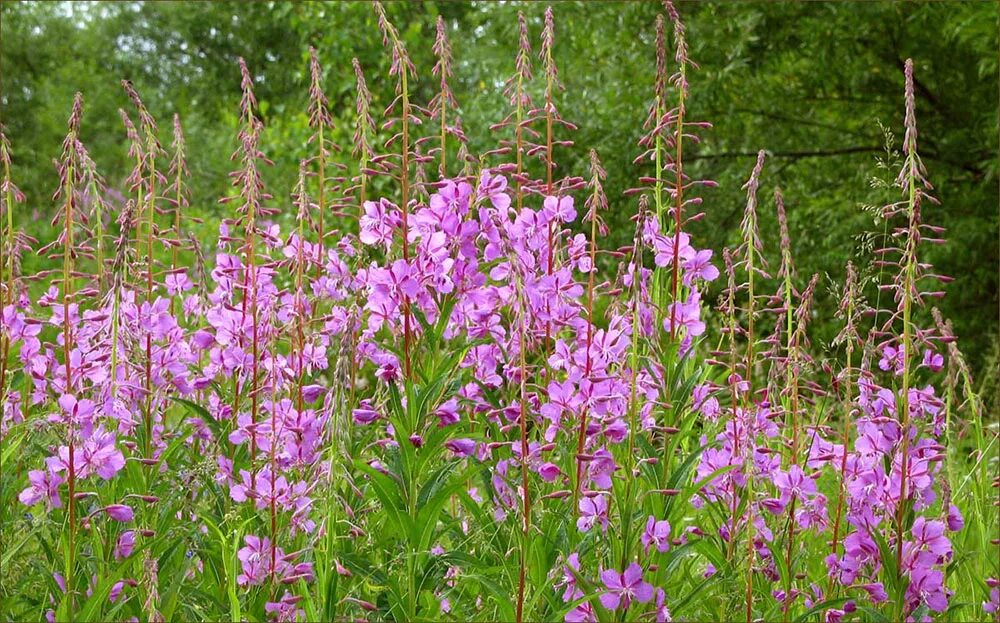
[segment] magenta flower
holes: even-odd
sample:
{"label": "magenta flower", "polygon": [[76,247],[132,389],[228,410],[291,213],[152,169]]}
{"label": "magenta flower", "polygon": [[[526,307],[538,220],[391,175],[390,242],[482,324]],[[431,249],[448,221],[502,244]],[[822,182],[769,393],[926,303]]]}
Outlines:
{"label": "magenta flower", "polygon": [[481,174],[477,190],[478,196],[488,198],[495,209],[503,211],[510,207],[511,203],[510,197],[506,194],[507,180],[503,175],[492,175],[488,169],[484,169]]}
{"label": "magenta flower", "polygon": [[989,601],[982,602],[982,607],[985,612],[993,614],[1000,612],[1000,582],[995,578],[987,578],[987,586],[991,587]]}
{"label": "magenta flower", "polygon": [[195,286],[188,277],[186,272],[168,273],[164,279],[164,285],[167,291],[168,295],[173,296],[191,289]]}
{"label": "magenta flower", "polygon": [[135,545],[135,539],[136,533],[132,530],[126,530],[121,533],[117,539],[114,554],[116,560],[120,560],[129,557],[133,552]]}
{"label": "magenta flower", "polygon": [[912,528],[911,533],[915,541],[916,546],[921,549],[926,548],[926,550],[937,556],[947,556],[951,554],[952,550],[950,541],[945,535],[945,523],[936,520],[928,521],[922,516],[918,516],[915,520]]}
{"label": "magenta flower", "polygon": [[644,532],[640,540],[644,546],[644,551],[648,554],[651,548],[654,544],[659,552],[667,552],[670,548],[670,535],[671,527],[667,520],[657,521],[654,516],[650,515],[647,520]]}
{"label": "magenta flower", "polygon": [[588,474],[592,483],[596,488],[603,489],[609,489],[611,486],[611,476],[618,468],[611,453],[604,447],[595,452],[589,464]]}
{"label": "magenta flower", "polygon": [[392,243],[394,226],[398,218],[398,212],[395,205],[383,197],[377,203],[373,201],[366,201],[363,206],[364,213],[359,220],[360,227],[359,240],[364,244],[371,246],[381,245],[388,251]]}
{"label": "magenta flower", "polygon": [[964,519],[959,509],[954,504],[950,504],[947,516],[947,521],[948,529],[953,532],[962,530],[964,526]]}
{"label": "magenta flower", "polygon": [[125,581],[119,581],[114,584],[109,592],[108,598],[111,603],[117,602],[120,598],[122,593],[125,586]]}
{"label": "magenta flower", "polygon": [[[652,237],[652,242],[655,252],[654,262],[657,266],[664,267],[673,265],[674,255],[675,237],[671,235],[664,236],[657,233]],[[690,244],[690,237],[687,233],[681,232],[679,236],[678,258],[683,262],[696,258],[696,252]],[[648,219],[647,224],[655,224],[655,219]]]}
{"label": "magenta flower", "polygon": [[880,582],[875,583],[864,584],[859,587],[867,592],[873,603],[882,603],[888,600],[888,595],[885,590],[884,585]]}
{"label": "magenta flower", "polygon": [[700,318],[701,307],[700,302],[700,297],[697,291],[693,290],[687,301],[671,303],[664,319],[664,327],[666,331],[675,331],[682,328],[686,330],[686,335],[690,337],[702,336],[706,329],[706,325]]}
{"label": "magenta flower", "polygon": [[549,196],[544,199],[543,206],[543,213],[549,221],[560,221],[564,223],[569,223],[575,220],[577,215],[574,205],[574,199],[570,196],[557,197],[553,196]]}
{"label": "magenta flower", "polygon": [[57,473],[47,470],[31,470],[28,475],[30,485],[19,494],[18,499],[27,506],[32,506],[45,498],[47,506],[57,508],[62,506],[59,494],[59,487],[65,480]]}
{"label": "magenta flower", "polygon": [[626,609],[630,606],[633,599],[641,603],[646,603],[653,598],[654,589],[652,585],[642,580],[643,570],[638,563],[632,563],[621,573],[611,569],[603,570],[600,576],[606,590],[600,595],[599,600],[603,607],[609,610]]}
{"label": "magenta flower", "polygon": [[683,267],[684,272],[683,281],[685,285],[690,287],[694,279],[701,279],[707,282],[713,281],[719,277],[720,271],[709,262],[713,254],[712,250],[704,249],[706,250],[697,251],[694,256],[684,262]]}
{"label": "magenta flower", "polygon": [[567,613],[564,617],[565,623],[597,623],[597,617],[592,604],[588,601],[581,604]]}
{"label": "magenta flower", "polygon": [[237,557],[241,563],[242,573],[237,576],[237,583],[242,586],[262,584],[267,577],[269,570],[271,544],[269,538],[265,537],[263,539],[254,535],[248,535],[244,538],[246,545],[237,552]]}
{"label": "magenta flower", "polygon": [[458,456],[465,457],[473,455],[476,447],[476,443],[475,440],[464,438],[450,440],[444,444],[452,453]]}
{"label": "magenta flower", "polygon": [[783,505],[787,505],[793,499],[797,499],[801,501],[816,494],[817,490],[815,482],[804,473],[801,467],[797,465],[792,465],[787,472],[779,470],[774,474],[773,479],[774,484],[780,493],[780,498]]}
{"label": "magenta flower", "polygon": [[666,592],[661,588],[656,590],[655,609],[655,616],[656,623],[670,623],[673,621],[672,616],[666,604]]}
{"label": "magenta flower", "polygon": [[434,415],[438,418],[440,427],[447,426],[458,423],[461,419],[457,400],[450,399],[445,402],[437,409],[435,410]]}
{"label": "magenta flower", "polygon": [[572,553],[567,558],[566,563],[563,567],[563,579],[555,585],[558,587],[564,587],[564,591],[562,597],[563,601],[568,603],[584,596],[584,593],[577,586],[577,581],[576,577],[579,573],[580,569],[580,563],[578,553]]}
{"label": "magenta flower", "polygon": [[379,418],[379,414],[377,410],[373,408],[370,399],[362,399],[360,402],[358,407],[354,409],[352,414],[355,423],[362,425],[370,424]]}
{"label": "magenta flower", "polygon": [[910,583],[907,589],[907,600],[914,605],[921,603],[925,604],[931,610],[937,612],[944,612],[948,606],[948,594],[943,582],[944,577],[942,571],[918,565],[910,574]]}
{"label": "magenta flower", "polygon": [[384,382],[391,383],[400,378],[400,363],[396,355],[390,353],[380,352],[373,355],[372,361],[378,366],[374,375]]}
{"label": "magenta flower", "polygon": [[595,523],[599,523],[603,531],[606,531],[608,524],[608,508],[607,501],[603,495],[598,495],[591,497],[585,497],[580,500],[578,504],[581,515],[577,520],[578,529],[582,532],[587,532],[593,527]]}
{"label": "magenta flower", "polygon": [[86,426],[90,424],[95,414],[95,403],[91,400],[87,399],[79,400],[72,394],[64,394],[58,399],[58,403],[61,408],[63,413],[62,420],[77,427]]}
{"label": "magenta flower", "polygon": [[537,472],[544,481],[549,482],[554,482],[562,472],[558,466],[550,462],[546,462],[539,465]]}
{"label": "magenta flower", "polygon": [[123,522],[130,522],[134,517],[134,512],[132,508],[126,505],[118,504],[113,504],[105,507],[104,510],[107,514],[110,517],[116,521]]}
{"label": "magenta flower", "polygon": [[881,358],[878,363],[880,369],[884,371],[888,371],[892,370],[895,375],[902,375],[905,364],[905,351],[902,345],[897,348],[887,344],[883,349]]}
{"label": "magenta flower", "polygon": [[943,369],[944,359],[942,355],[929,349],[925,349],[921,365],[928,368],[933,372],[937,372]]}
{"label": "magenta flower", "polygon": [[276,602],[265,602],[265,611],[270,615],[274,616],[274,621],[281,623],[299,621],[304,620],[305,615],[305,611],[297,607],[302,598],[285,591],[280,601]]}
{"label": "magenta flower", "polygon": [[111,433],[105,433],[98,430],[83,444],[79,470],[76,475],[82,478],[95,473],[103,479],[108,480],[125,467],[125,458],[115,445],[115,436]]}

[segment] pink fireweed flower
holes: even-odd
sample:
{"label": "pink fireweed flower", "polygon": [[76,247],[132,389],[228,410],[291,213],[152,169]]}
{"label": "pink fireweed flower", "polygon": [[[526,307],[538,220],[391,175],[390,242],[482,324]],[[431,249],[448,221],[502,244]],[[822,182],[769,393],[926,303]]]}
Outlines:
{"label": "pink fireweed flower", "polygon": [[553,196],[547,196],[543,202],[543,213],[549,221],[560,221],[564,223],[568,223],[572,222],[576,219],[577,213],[574,207],[574,199],[570,196],[557,197]]}
{"label": "pink fireweed flower", "polygon": [[779,470],[773,475],[773,481],[780,494],[780,498],[783,505],[787,505],[793,499],[804,500],[808,497],[815,495],[817,491],[816,483],[805,474],[801,467],[797,465],[792,465],[787,472]]}
{"label": "pink fireweed flower", "polygon": [[684,271],[683,282],[685,286],[691,286],[694,279],[700,279],[708,282],[713,281],[718,278],[720,273],[718,269],[709,262],[714,252],[707,250],[697,251],[694,256],[684,262],[682,266]]}
{"label": "pink fireweed flower", "polygon": [[262,584],[268,576],[271,550],[271,543],[268,537],[261,538],[254,535],[248,535],[244,538],[246,545],[236,553],[241,565],[242,572],[237,576],[237,583],[241,586]]}
{"label": "pink fireweed flower", "polygon": [[305,611],[297,606],[302,598],[285,591],[280,601],[276,602],[265,602],[265,612],[274,617],[273,620],[279,623],[292,622],[305,620]]}
{"label": "pink fireweed flower", "polygon": [[589,461],[588,476],[593,486],[599,489],[609,489],[612,483],[611,476],[618,468],[610,451],[602,447],[593,454],[593,458]]}
{"label": "pink fireweed flower", "polygon": [[[664,236],[657,233],[652,238],[652,243],[655,253],[654,262],[657,266],[662,267],[671,266],[673,262],[674,256],[675,236],[671,235]],[[679,236],[678,256],[681,261],[685,263],[695,259],[697,253],[694,248],[690,246],[690,237],[687,233],[681,232]],[[651,219],[647,222],[655,223],[655,219]]]}
{"label": "pink fireweed flower", "polygon": [[545,462],[538,467],[537,472],[544,481],[549,482],[554,482],[562,472],[558,466],[549,462]]}
{"label": "pink fireweed flower", "polygon": [[944,359],[942,355],[927,348],[924,352],[921,365],[930,369],[931,371],[936,372],[940,371],[943,367],[944,363]]}
{"label": "pink fireweed flower", "polygon": [[544,436],[545,440],[551,442],[559,432],[564,413],[568,413],[571,417],[576,415],[582,401],[573,381],[568,380],[564,382],[553,381],[549,383],[547,392],[549,400],[540,407],[540,414],[550,422]]}
{"label": "pink fireweed flower", "polygon": [[646,603],[653,598],[654,591],[653,586],[642,579],[642,568],[636,563],[631,563],[622,574],[612,569],[603,570],[600,577],[606,589],[599,597],[600,602],[607,610],[628,609],[633,599],[641,603]]}
{"label": "pink fireweed flower", "polygon": [[710,394],[711,389],[709,385],[705,384],[698,384],[692,391],[692,409],[699,411],[709,422],[716,422],[721,413],[721,407],[718,399]]}
{"label": "pink fireweed flower", "polygon": [[[917,417],[926,417],[935,418],[940,412],[943,406],[943,402],[935,395],[935,388],[931,385],[927,385],[923,388],[912,388],[908,392],[909,403],[912,416]],[[943,422],[935,422],[935,436],[940,435]]]}
{"label": "pink fireweed flower", "polygon": [[438,427],[444,427],[458,423],[461,419],[458,402],[456,399],[449,399],[437,408],[433,413],[438,419]]}
{"label": "pink fireweed flower", "polygon": [[465,457],[472,456],[475,452],[476,444],[475,440],[464,438],[450,440],[444,444],[452,453],[458,456]]}
{"label": "pink fireweed flower", "polygon": [[859,587],[864,590],[869,596],[873,603],[882,603],[888,600],[888,595],[885,590],[883,583],[878,582],[876,583],[863,584]]}
{"label": "pink fireweed flower", "polygon": [[594,268],[591,262],[589,252],[589,242],[584,234],[577,234],[567,242],[566,252],[571,265],[574,269],[582,273],[590,273]]}
{"label": "pink fireweed flower", "polygon": [[91,437],[84,442],[79,456],[80,464],[77,473],[77,477],[84,478],[93,473],[105,480],[109,480],[125,466],[125,460],[123,454],[115,445],[115,437],[113,433],[105,433],[98,428]]}
{"label": "pink fireweed flower", "polygon": [[166,275],[164,282],[168,295],[173,296],[191,289],[195,286],[188,277],[186,272],[178,272]]}
{"label": "pink fireweed flower", "polygon": [[892,370],[895,375],[902,375],[905,364],[905,349],[901,344],[898,348],[891,345],[886,345],[883,349],[881,358],[878,363],[880,369],[884,371],[888,371]]}
{"label": "pink fireweed flower", "polygon": [[388,251],[391,246],[393,237],[393,230],[399,217],[396,206],[383,197],[378,202],[372,201],[366,201],[363,206],[364,212],[359,221],[360,227],[359,240],[364,244],[371,246],[381,245]]}
{"label": "pink fireweed flower", "polygon": [[644,532],[641,538],[645,553],[648,554],[654,543],[658,552],[667,552],[670,548],[670,535],[671,527],[668,521],[664,520],[657,521],[653,515],[649,515]]}
{"label": "pink fireweed flower", "polygon": [[134,580],[121,580],[114,584],[109,592],[108,597],[110,603],[115,603],[119,600],[126,585],[135,586],[137,582]]}
{"label": "pink fireweed flower", "polygon": [[121,522],[130,522],[134,517],[134,512],[132,508],[126,505],[118,504],[112,504],[103,509],[111,519]]}
{"label": "pink fireweed flower", "polygon": [[358,407],[354,409],[352,414],[354,422],[360,425],[366,425],[371,423],[379,418],[379,412],[373,408],[370,399],[362,399],[360,402]]}
{"label": "pink fireweed flower", "polygon": [[51,508],[61,508],[62,504],[59,495],[59,486],[66,481],[57,473],[47,470],[31,470],[28,475],[30,485],[19,494],[18,499],[27,506],[32,506],[42,500],[46,499],[46,505]]}
{"label": "pink fireweed flower", "polygon": [[50,421],[62,421],[77,428],[88,429],[92,422],[95,415],[96,404],[91,400],[87,399],[78,400],[73,394],[62,394],[58,400],[58,403],[62,411],[62,415],[54,415],[50,416]]}
{"label": "pink fireweed flower", "polygon": [[663,323],[666,331],[673,332],[680,328],[686,329],[686,337],[694,337],[702,335],[706,329],[706,325],[700,318],[701,309],[700,302],[700,295],[696,290],[692,290],[687,302],[677,302],[671,303]]}
{"label": "pink fireweed flower", "polygon": [[372,361],[378,366],[374,375],[385,383],[393,383],[401,377],[401,367],[398,357],[391,353],[382,352],[378,352],[371,357]]}
{"label": "pink fireweed flower", "polygon": [[1000,582],[995,578],[987,578],[987,586],[991,587],[989,600],[982,603],[982,607],[985,612],[993,614],[1000,612]]}
{"label": "pink fireweed flower", "polygon": [[943,573],[939,570],[918,565],[910,574],[910,581],[906,593],[907,600],[914,608],[922,602],[931,610],[937,612],[944,612],[948,606],[948,591],[945,587]]}
{"label": "pink fireweed flower", "polygon": [[656,623],[670,623],[673,621],[672,616],[666,604],[666,593],[662,588],[656,590],[655,607],[655,616]]}
{"label": "pink fireweed flower", "polygon": [[578,553],[571,553],[566,560],[566,565],[563,566],[563,576],[561,581],[557,582],[555,586],[564,588],[562,598],[564,602],[570,602],[578,599],[586,595],[577,587],[577,576],[580,570],[580,563]]}
{"label": "pink fireweed flower", "polygon": [[488,169],[484,169],[481,174],[477,190],[478,197],[488,198],[495,209],[502,211],[507,210],[511,204],[510,196],[506,192],[508,183],[506,178],[501,175],[492,175]]}
{"label": "pink fireweed flower", "polygon": [[921,550],[925,549],[936,557],[942,556],[949,557],[952,551],[950,542],[945,533],[945,523],[936,520],[928,521],[922,516],[920,516],[915,519],[911,532],[915,542],[915,546]]}
{"label": "pink fireweed flower", "polygon": [[598,495],[591,497],[585,497],[580,500],[578,504],[581,516],[577,520],[577,527],[582,532],[588,532],[596,522],[600,524],[602,531],[606,531],[608,524],[608,505],[604,495]]}
{"label": "pink fireweed flower", "polygon": [[592,604],[588,601],[581,604],[567,613],[564,618],[565,623],[596,623],[598,620]]}
{"label": "pink fireweed flower", "polygon": [[126,530],[121,533],[117,539],[114,554],[117,561],[128,557],[134,552],[136,532],[132,530]]}
{"label": "pink fireweed flower", "polygon": [[953,532],[962,530],[964,526],[964,519],[959,509],[954,504],[950,504],[947,516],[947,521],[948,529]]}

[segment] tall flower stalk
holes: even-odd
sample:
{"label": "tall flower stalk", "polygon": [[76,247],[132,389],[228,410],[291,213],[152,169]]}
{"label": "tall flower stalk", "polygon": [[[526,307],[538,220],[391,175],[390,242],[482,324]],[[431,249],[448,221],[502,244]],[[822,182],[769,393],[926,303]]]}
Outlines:
{"label": "tall flower stalk", "polygon": [[[673,127],[672,143],[675,151],[672,162],[674,181],[672,192],[673,198],[674,233],[671,280],[672,301],[680,301],[680,256],[684,200],[683,196],[686,180],[683,171],[683,152],[685,133],[686,100],[688,94],[687,71],[689,65],[684,25],[670,0],[665,0],[664,3],[674,27],[675,60],[677,64],[677,71],[670,79],[675,89],[677,100],[673,111],[668,114]],[[677,306],[671,306],[671,339],[676,339],[677,324],[676,320]],[[658,170],[657,178],[662,174]]]}
{"label": "tall flower stalk", "polygon": [[[3,314],[9,304],[13,310],[19,290],[17,279],[17,259],[26,240],[14,231],[14,217],[15,205],[25,202],[25,197],[12,180],[11,171],[11,145],[5,133],[2,125],[0,125],[0,164],[3,176],[0,182],[0,211],[3,215],[3,238],[1,242],[4,258],[3,263],[3,277],[0,281],[0,314]],[[0,404],[4,403],[7,390],[8,355],[10,351],[11,339],[6,330],[0,333]]]}
{"label": "tall flower stalk", "polygon": [[[139,211],[144,228],[141,234],[137,236],[137,242],[144,246],[144,256],[141,250],[138,255],[143,256],[146,270],[145,287],[145,302],[151,305],[153,300],[155,259],[153,252],[153,242],[156,237],[157,194],[159,185],[165,182],[156,166],[157,158],[164,152],[157,136],[158,131],[155,120],[148,110],[131,82],[123,79],[122,86],[138,112],[143,141],[144,141],[142,154],[143,162],[141,177],[143,178],[141,189],[143,196]],[[153,408],[152,333],[147,331],[145,337],[145,361],[143,423],[143,445],[145,458],[152,458],[153,429],[154,423]]]}
{"label": "tall flower stalk", "polygon": [[[785,364],[788,370],[787,377],[789,384],[786,388],[790,394],[789,405],[789,415],[792,425],[791,453],[789,463],[789,473],[801,471],[799,463],[801,417],[800,400],[800,379],[805,361],[808,342],[806,329],[812,310],[812,304],[819,275],[814,274],[799,298],[799,305],[793,312],[789,307],[785,313],[794,316],[786,347],[787,357]],[[793,594],[796,527],[796,508],[799,496],[793,496],[788,508],[786,539],[786,548],[785,569],[787,570],[784,609],[783,614],[786,621],[789,617]]]}
{"label": "tall flower stalk", "polygon": [[[387,127],[399,122],[402,129],[387,140],[386,148],[398,140],[400,144],[399,157],[399,179],[401,187],[401,237],[402,259],[408,262],[410,258],[409,225],[409,217],[411,185],[410,170],[413,155],[411,143],[411,124],[420,124],[410,99],[410,81],[416,79],[416,71],[396,28],[389,20],[381,3],[376,1],[374,4],[379,26],[383,36],[383,46],[389,48],[391,55],[390,76],[396,76],[396,97],[386,110],[387,118],[398,107],[398,118],[390,118],[386,125]],[[405,294],[403,298],[404,348],[404,373],[407,379],[411,374],[411,325],[410,298]]]}
{"label": "tall flower stalk", "polygon": [[[747,303],[745,310],[747,320],[745,357],[742,365],[746,387],[743,393],[743,406],[744,416],[749,423],[754,411],[754,385],[753,378],[756,357],[755,346],[756,335],[755,328],[757,295],[755,285],[758,276],[766,276],[764,269],[765,263],[762,253],[762,246],[759,234],[757,211],[757,193],[766,152],[762,150],[758,153],[755,165],[747,182],[742,188],[746,191],[747,201],[740,227],[742,243],[738,250],[739,259],[737,266],[743,268],[746,278]],[[754,465],[753,460],[756,444],[754,426],[747,425],[746,447],[743,458],[746,483],[744,495],[747,503],[746,536],[745,602],[747,623],[751,623],[753,606],[753,567],[755,550],[754,539]],[[735,539],[735,515],[734,519],[734,534],[730,537]]]}
{"label": "tall flower stalk", "polygon": [[[710,123],[690,120],[687,116],[687,101],[689,96],[688,69],[698,67],[689,57],[684,24],[672,3],[666,0],[664,6],[673,25],[676,71],[668,74],[666,25],[663,15],[657,15],[655,42],[655,70],[653,96],[643,126],[645,133],[638,142],[643,150],[633,162],[651,161],[654,165],[654,176],[641,176],[639,182],[652,189],[657,231],[671,231],[669,236],[658,243],[656,251],[656,266],[670,268],[670,283],[659,270],[653,274],[652,297],[658,320],[669,302],[673,304],[684,300],[683,286],[684,263],[692,259],[686,255],[688,237],[682,230],[689,221],[701,218],[701,213],[685,219],[684,208],[701,204],[701,197],[685,197],[685,193],[695,186],[716,186],[714,181],[689,178],[684,171],[684,142],[699,142],[698,130],[712,127]],[[668,320],[670,337],[674,342],[681,324],[677,316],[681,306],[672,304]],[[671,106],[668,87],[672,88],[675,99]],[[627,190],[627,194],[642,192],[642,187]]]}
{"label": "tall flower stalk", "polygon": [[[522,293],[520,299],[518,325],[518,343],[519,347],[518,360],[519,371],[518,400],[518,420],[521,466],[521,511],[522,515],[517,592],[516,623],[524,622],[524,607],[526,595],[526,585],[528,569],[529,539],[532,522],[531,518],[532,502],[530,487],[528,461],[529,454],[528,427],[527,361],[526,356],[528,345],[526,337],[529,322],[527,304]],[[519,290],[523,292],[523,283]]]}
{"label": "tall flower stalk", "polygon": [[[439,78],[439,89],[428,105],[431,112],[431,118],[438,120],[439,132],[438,140],[439,176],[442,180],[447,177],[448,135],[453,135],[463,144],[467,141],[461,130],[461,120],[457,115],[458,102],[448,81],[453,75],[452,64],[452,49],[448,38],[446,25],[443,16],[439,15],[436,22],[436,33],[435,40],[432,50],[437,60],[431,74]],[[448,112],[449,108],[457,113],[449,126]]]}
{"label": "tall flower stalk", "polygon": [[[39,250],[40,255],[58,247],[62,249],[61,305],[60,309],[64,374],[62,386],[64,396],[73,396],[77,385],[83,386],[74,374],[74,327],[78,298],[76,257],[89,253],[84,241],[89,232],[86,228],[86,218],[81,205],[83,172],[82,161],[88,156],[79,136],[83,110],[83,99],[81,93],[76,93],[68,123],[68,132],[63,142],[61,156],[57,164],[60,185],[53,198],[61,202],[52,224],[61,223],[61,230],[57,239]],[[75,409],[57,419],[65,423],[66,455],[60,458],[67,475],[65,481],[68,487],[66,528],[67,533],[63,575],[66,587],[65,593],[68,601],[66,615],[71,622],[75,618],[76,580],[79,521],[77,514],[78,458],[78,417]]]}
{"label": "tall flower stalk", "polygon": [[[275,213],[262,204],[270,196],[265,193],[258,162],[267,162],[259,147],[262,124],[256,114],[257,102],[253,88],[253,81],[245,61],[240,57],[239,62],[241,74],[241,125],[238,138],[240,144],[232,158],[239,160],[240,168],[232,174],[233,184],[238,189],[240,202],[237,223],[242,231],[241,252],[243,267],[241,306],[242,326],[250,323],[251,357],[248,394],[250,401],[250,421],[252,426],[256,426],[259,418],[261,348],[261,320],[258,310],[259,296],[258,281],[259,277],[257,239],[260,234],[259,220]],[[256,465],[258,446],[258,435],[250,435],[250,454],[251,466]],[[237,384],[233,413],[239,413],[240,392]],[[256,471],[251,468],[251,486],[256,486]]]}
{"label": "tall flower stalk", "polygon": [[[329,111],[329,102],[322,86],[322,71],[316,49],[310,46],[310,79],[308,115],[310,127],[314,132],[310,139],[316,146],[316,154],[314,160],[316,164],[317,184],[317,240],[321,251],[326,237],[325,215],[327,211],[328,176],[327,171],[328,161],[331,155],[330,138],[326,135],[334,130],[333,118]],[[316,263],[316,277],[321,276],[322,264]]]}
{"label": "tall flower stalk", "polygon": [[514,151],[514,164],[511,176],[514,188],[514,201],[517,213],[523,209],[524,191],[523,187],[526,181],[524,160],[526,148],[525,133],[536,134],[525,122],[527,112],[532,109],[532,101],[528,86],[532,80],[531,60],[532,54],[526,18],[523,12],[518,12],[518,49],[515,59],[515,72],[505,81],[503,93],[513,110],[501,121],[491,126],[491,130],[498,130],[513,126],[513,139],[500,139],[503,147],[487,154],[504,154]]}
{"label": "tall flower stalk", "polygon": [[[179,254],[184,238],[181,226],[183,213],[190,207],[190,194],[186,181],[190,176],[186,155],[186,143],[179,115],[175,114],[173,120],[173,140],[171,145],[173,153],[168,174],[173,183],[170,189],[170,201],[173,206],[173,213],[170,274],[177,275],[179,271],[183,270],[178,263]],[[175,298],[171,295],[170,312],[173,316],[175,309]]]}
{"label": "tall flower stalk", "polygon": [[[64,219],[63,243],[63,334],[66,392],[72,391],[73,385],[71,354],[73,346],[71,311],[74,297],[74,260],[75,256],[74,241],[74,211],[77,189],[75,185],[79,174],[77,161],[79,157],[78,136],[83,110],[82,96],[77,92],[74,100],[73,109],[69,122],[69,133],[66,137],[61,165],[62,191]],[[73,618],[75,594],[74,590],[77,522],[76,513],[76,434],[72,419],[69,419],[67,432],[68,458],[67,475],[68,495],[67,501],[68,515],[68,547],[65,574],[67,588],[66,592],[70,599],[69,614],[71,623]]]}
{"label": "tall flower stalk", "polygon": [[[607,176],[595,150],[590,150],[590,177],[589,186],[590,194],[585,204],[587,211],[583,219],[590,224],[589,246],[587,252],[589,256],[586,301],[586,330],[584,378],[590,382],[593,369],[593,346],[595,323],[594,306],[597,246],[597,235],[599,228],[603,236],[608,230],[598,213],[608,209],[608,202],[603,186],[603,182]],[[579,498],[583,481],[583,456],[585,448],[586,432],[590,416],[589,402],[583,406],[578,427],[576,451],[576,469],[574,480],[573,512],[577,513]]]}
{"label": "tall flower stalk", "polygon": [[[834,340],[834,345],[844,344],[845,354],[845,366],[839,377],[839,383],[844,389],[841,399],[843,407],[842,415],[843,419],[840,440],[842,447],[839,469],[842,481],[838,487],[831,547],[831,557],[837,558],[841,535],[841,519],[844,509],[848,451],[853,414],[853,388],[855,383],[854,356],[860,337],[857,324],[863,307],[856,269],[850,260],[846,266],[846,273],[842,297],[839,304],[837,315],[843,320],[843,326]],[[834,578],[831,574],[828,588],[832,588]]]}
{"label": "tall flower stalk", "polygon": [[917,152],[917,133],[912,59],[907,59],[904,69],[905,91],[905,132],[903,144],[904,164],[896,180],[904,196],[904,201],[889,208],[886,212],[887,218],[901,211],[906,220],[906,226],[897,232],[905,237],[900,252],[899,267],[900,271],[893,288],[898,311],[887,321],[886,328],[898,318],[901,322],[902,335],[900,340],[901,376],[898,404],[898,416],[902,432],[900,456],[900,493],[895,515],[897,568],[902,569],[905,520],[908,499],[913,492],[909,487],[911,411],[910,390],[912,385],[914,340],[916,329],[913,318],[914,305],[922,305],[925,293],[921,292],[918,282],[927,277],[937,277],[926,273],[917,256],[918,246],[925,235],[924,230],[941,231],[921,223],[921,208],[924,200],[935,201],[926,191],[931,187],[924,175],[924,166]]}
{"label": "tall flower stalk", "polygon": [[358,59],[354,58],[352,62],[356,80],[356,104],[355,109],[356,115],[352,155],[358,160],[359,172],[356,183],[358,212],[359,216],[362,212],[362,207],[367,199],[367,190],[368,178],[371,172],[369,168],[375,156],[374,150],[371,142],[376,132],[374,120],[371,114],[372,95],[368,89],[362,68]]}

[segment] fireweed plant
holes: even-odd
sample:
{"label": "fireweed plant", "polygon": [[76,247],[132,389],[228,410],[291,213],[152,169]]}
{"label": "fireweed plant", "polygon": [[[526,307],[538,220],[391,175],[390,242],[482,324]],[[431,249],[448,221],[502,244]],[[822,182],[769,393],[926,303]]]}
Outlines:
{"label": "fireweed plant", "polygon": [[[414,100],[419,76],[400,34],[380,4],[374,10],[396,89],[379,123],[361,63],[352,63],[357,87],[351,149],[337,147],[319,50],[308,50],[310,133],[294,189],[269,190],[265,141],[250,67],[239,60],[240,99],[230,192],[219,201],[228,211],[211,242],[191,234],[188,149],[176,114],[168,141],[132,83],[122,82],[128,104],[121,112],[131,171],[117,205],[84,144],[84,98],[74,98],[57,169],[52,239],[42,245],[19,232],[27,201],[15,184],[17,152],[0,132],[0,204],[3,209],[0,534],[3,538],[0,610],[6,620],[495,621],[998,621],[997,440],[948,321],[931,304],[947,280],[926,261],[926,246],[944,242],[928,174],[919,156],[913,62],[905,63],[900,198],[881,209],[886,234],[871,267],[847,263],[844,283],[796,274],[786,199],[773,190],[779,233],[773,251],[760,227],[760,212],[772,209],[763,150],[748,175],[738,245],[720,252],[696,248],[691,226],[715,182],[690,178],[683,161],[711,126],[687,114],[694,69],[681,16],[668,1],[655,24],[655,73],[636,165],[631,244],[603,249],[606,173],[595,150],[585,171],[564,171],[557,159],[574,124],[561,118],[555,13],[545,9],[536,58],[527,16],[519,15],[519,49],[503,93],[511,112],[494,126],[499,148],[472,155],[451,86],[455,67],[444,19],[434,36],[433,98],[425,104]],[[831,344],[813,345],[809,326],[824,286],[839,300],[840,333]],[[58,268],[26,276],[20,268],[24,253],[47,255]]]}

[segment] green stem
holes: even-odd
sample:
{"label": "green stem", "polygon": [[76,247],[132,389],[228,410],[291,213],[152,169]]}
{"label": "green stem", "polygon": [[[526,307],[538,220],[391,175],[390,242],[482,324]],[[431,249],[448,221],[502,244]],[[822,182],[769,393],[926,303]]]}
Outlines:
{"label": "green stem", "polygon": [[897,567],[902,575],[902,548],[904,537],[904,525],[906,501],[908,496],[907,488],[910,416],[908,394],[910,386],[912,338],[912,293],[915,277],[915,256],[916,234],[914,226],[916,199],[916,156],[915,149],[911,143],[908,153],[908,164],[907,181],[908,187],[907,214],[910,231],[907,240],[902,297],[903,311],[903,374],[901,392],[899,398],[899,414],[902,435],[900,499],[896,512],[896,549]]}

